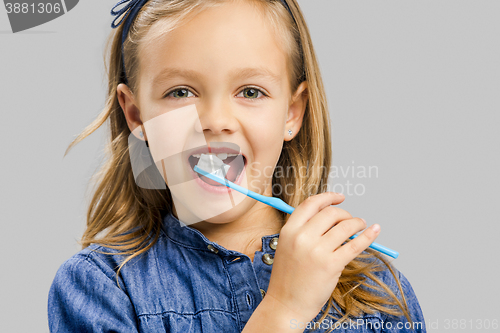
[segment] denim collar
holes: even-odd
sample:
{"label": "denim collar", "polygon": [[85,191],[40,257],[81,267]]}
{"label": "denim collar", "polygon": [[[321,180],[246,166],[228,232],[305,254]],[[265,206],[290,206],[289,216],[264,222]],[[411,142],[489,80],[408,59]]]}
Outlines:
{"label": "denim collar", "polygon": [[[209,245],[210,245],[217,249],[219,255],[228,256],[241,256],[242,253],[235,251],[226,249],[226,248],[210,240],[198,230],[187,225],[179,220],[170,212],[164,216],[162,227],[163,231],[166,235],[169,238],[173,241],[186,247],[210,252]],[[269,235],[262,236],[262,252],[267,253],[274,253],[275,251],[270,246],[270,241],[274,238],[279,238],[279,233]]]}

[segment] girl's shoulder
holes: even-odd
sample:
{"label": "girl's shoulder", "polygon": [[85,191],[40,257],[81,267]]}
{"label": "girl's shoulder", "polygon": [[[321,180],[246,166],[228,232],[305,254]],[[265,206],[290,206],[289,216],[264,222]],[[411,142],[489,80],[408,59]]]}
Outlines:
{"label": "girl's shoulder", "polygon": [[120,255],[112,255],[116,250],[95,245],[91,245],[75,254],[61,264],[53,280],[48,295],[48,319],[51,332],[102,331],[109,331],[130,332],[137,332],[134,306],[131,301],[126,287],[122,278],[116,276],[116,270],[119,265]]}
{"label": "girl's shoulder", "polygon": [[110,278],[115,276],[116,269],[118,268],[123,257],[117,250],[100,245],[92,244],[91,245],[81,250],[63,262],[57,271],[56,276],[63,273],[73,271],[82,273],[83,271],[94,270],[99,271]]}
{"label": "girl's shoulder", "polygon": [[120,270],[119,278],[117,278],[117,272],[121,265],[129,256],[121,253],[118,249],[97,244],[93,244],[81,250],[63,262],[56,273],[56,278],[76,273],[80,274],[97,275],[101,275],[113,280],[115,284],[123,278],[121,276],[137,274],[139,271],[142,274],[147,274],[147,270],[156,267],[155,262],[155,246],[159,243],[157,242],[143,253],[130,259]]}
{"label": "girl's shoulder", "polygon": [[[385,285],[388,289],[394,293],[396,297],[408,306],[408,312],[411,318],[411,322],[408,321],[404,315],[396,316],[388,314],[382,311],[376,311],[372,313],[365,313],[358,317],[346,321],[342,323],[337,323],[337,319],[343,316],[334,307],[330,307],[327,317],[320,322],[321,317],[326,309],[326,304],[321,313],[314,319],[313,323],[318,327],[329,328],[333,328],[338,332],[426,332],[426,328],[423,314],[418,299],[410,282],[405,275],[391,264],[387,265],[381,260],[376,257],[369,256],[366,260],[373,265],[369,275],[364,277],[364,281],[368,286],[361,285],[356,288],[364,288],[367,293],[373,293],[388,299],[390,298],[386,290],[381,285]],[[313,332],[314,330],[306,331],[304,332]]]}
{"label": "girl's shoulder", "polygon": [[[408,312],[411,318],[409,322],[404,315],[398,316],[390,315],[384,312],[377,312],[376,315],[380,320],[380,324],[383,332],[426,332],[426,328],[423,313],[416,294],[408,278],[398,269],[389,262],[386,263],[375,257],[375,263],[378,268],[373,270],[372,277],[366,280],[367,284],[372,285],[375,289],[368,288],[369,290],[385,297],[389,298],[388,292],[383,288],[381,288],[381,282],[400,300],[403,305],[406,304]],[[396,308],[398,306],[392,306]]]}
{"label": "girl's shoulder", "polygon": [[371,285],[376,287],[380,285],[379,282],[382,282],[386,285],[399,297],[401,296],[401,291],[399,285],[405,294],[407,290],[410,294],[414,294],[413,289],[407,277],[390,262],[385,262],[380,259],[376,257],[370,259],[373,264],[372,277],[367,279],[367,283]]}
{"label": "girl's shoulder", "polygon": [[49,292],[48,304],[49,314],[49,319],[51,311],[74,304],[70,298],[70,295],[79,296],[82,302],[86,298],[85,295],[91,295],[105,286],[111,293],[115,292],[125,298],[126,296],[122,289],[124,285],[122,279],[117,277],[116,273],[119,266],[119,255],[113,255],[118,251],[102,246],[93,244],[81,250],[64,261],[59,267],[52,282]]}

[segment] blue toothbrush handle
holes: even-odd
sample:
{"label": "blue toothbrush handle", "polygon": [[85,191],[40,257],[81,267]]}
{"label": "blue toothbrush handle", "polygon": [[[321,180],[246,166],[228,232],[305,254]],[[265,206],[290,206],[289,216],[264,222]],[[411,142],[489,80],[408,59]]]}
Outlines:
{"label": "blue toothbrush handle", "polygon": [[[258,194],[261,198],[255,198],[255,199],[267,204],[277,209],[286,213],[291,214],[295,209],[295,208],[287,204],[280,199],[275,197],[269,197]],[[375,242],[373,242],[369,247],[377,251],[396,259],[399,255],[398,252],[384,246]],[[348,238],[353,239],[359,235],[354,235]]]}
{"label": "blue toothbrush handle", "polygon": [[[266,204],[275,208],[288,214],[292,214],[295,208],[287,204],[282,200],[278,198],[265,196],[257,193],[235,184],[230,181],[226,179],[223,179],[213,174],[207,172],[203,170],[196,165],[193,170],[209,178],[256,200]],[[398,252],[374,242],[368,247],[396,259],[399,255]],[[359,235],[354,235],[348,238],[353,239]]]}
{"label": "blue toothbrush handle", "polygon": [[[369,247],[377,251],[387,255],[395,259],[398,258],[399,254],[400,253],[396,251],[386,247],[382,245],[375,242],[373,242]],[[352,239],[356,238],[358,236],[357,234],[350,237],[348,238]]]}

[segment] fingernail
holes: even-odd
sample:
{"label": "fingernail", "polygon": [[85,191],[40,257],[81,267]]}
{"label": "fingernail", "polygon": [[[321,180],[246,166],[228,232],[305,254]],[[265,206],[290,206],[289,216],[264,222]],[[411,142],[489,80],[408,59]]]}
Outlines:
{"label": "fingernail", "polygon": [[371,226],[372,231],[377,232],[381,231],[380,230],[380,226],[379,224],[375,224]]}
{"label": "fingernail", "polygon": [[337,194],[343,197],[345,197],[345,195],[343,193],[337,192]]}
{"label": "fingernail", "polygon": [[362,218],[360,218],[365,224],[366,225],[367,225],[366,220]]}

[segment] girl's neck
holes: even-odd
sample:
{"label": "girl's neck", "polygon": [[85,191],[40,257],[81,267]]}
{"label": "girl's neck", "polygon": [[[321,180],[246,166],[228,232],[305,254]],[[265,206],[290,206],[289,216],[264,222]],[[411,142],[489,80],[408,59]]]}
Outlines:
{"label": "girl's neck", "polygon": [[249,256],[252,260],[256,251],[260,251],[262,247],[261,240],[262,236],[279,233],[283,224],[282,218],[277,210],[260,202],[256,202],[254,206],[246,213],[235,221],[219,224],[211,223],[204,221],[192,224],[189,226],[202,232],[210,241],[215,242],[229,250],[237,251]]}

